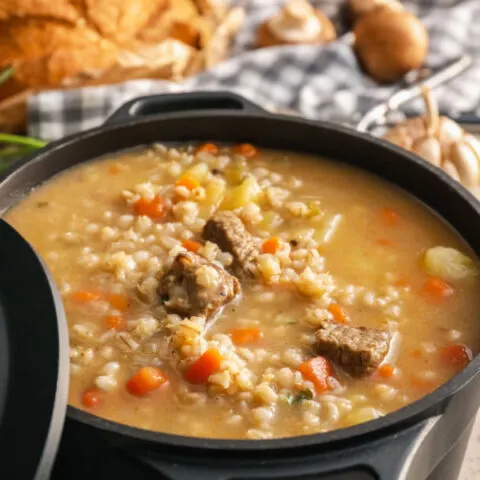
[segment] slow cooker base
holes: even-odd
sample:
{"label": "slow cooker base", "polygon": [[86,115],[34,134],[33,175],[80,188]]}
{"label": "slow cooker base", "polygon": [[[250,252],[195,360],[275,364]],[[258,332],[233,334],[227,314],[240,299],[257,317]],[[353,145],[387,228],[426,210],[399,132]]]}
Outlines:
{"label": "slow cooker base", "polygon": [[[103,480],[107,478],[114,478],[120,480],[171,480],[119,449],[112,447],[105,436],[100,433],[94,436],[89,428],[76,422],[67,421],[52,475],[51,480],[86,480]],[[455,445],[440,462],[430,476],[426,479],[415,478],[407,480],[457,480],[464,457],[474,422],[473,420],[461,435]],[[327,475],[276,477],[271,478],[281,480],[375,480],[374,476],[364,472],[349,472]],[[245,480],[236,476],[234,480]]]}
{"label": "slow cooker base", "polygon": [[457,480],[464,460],[467,448],[475,421],[473,419],[468,428],[463,433],[455,445],[441,461],[432,473],[427,480]]}

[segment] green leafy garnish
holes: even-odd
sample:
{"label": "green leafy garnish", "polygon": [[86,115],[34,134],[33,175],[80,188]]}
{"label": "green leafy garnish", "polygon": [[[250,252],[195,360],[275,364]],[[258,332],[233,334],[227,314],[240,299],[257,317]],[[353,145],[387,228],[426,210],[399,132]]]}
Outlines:
{"label": "green leafy garnish", "polygon": [[0,133],[0,143],[3,143],[13,145],[20,145],[33,148],[41,148],[45,146],[47,142],[35,138],[4,133]]}
{"label": "green leafy garnish", "polygon": [[12,134],[0,133],[0,171],[10,165],[12,161],[45,146],[48,143],[41,140],[29,137],[14,135]]}
{"label": "green leafy garnish", "polygon": [[13,75],[14,71],[14,67],[10,67],[12,66],[6,68],[0,72],[0,86],[3,82],[4,83]]}
{"label": "green leafy garnish", "polygon": [[169,296],[168,295],[164,295],[160,297],[160,302],[163,303],[167,302],[169,300]]}
{"label": "green leafy garnish", "polygon": [[309,400],[313,399],[314,394],[311,390],[307,389],[301,391],[295,395],[291,395],[288,399],[288,403],[291,405],[296,405],[302,401],[305,400]]}

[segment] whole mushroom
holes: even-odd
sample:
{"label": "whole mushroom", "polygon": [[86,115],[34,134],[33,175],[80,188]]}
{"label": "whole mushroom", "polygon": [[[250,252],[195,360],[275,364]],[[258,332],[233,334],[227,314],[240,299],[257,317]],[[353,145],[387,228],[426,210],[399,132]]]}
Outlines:
{"label": "whole mushroom", "polygon": [[397,81],[410,71],[418,69],[424,63],[428,50],[428,34],[424,26],[417,17],[403,8],[400,4],[392,3],[369,13],[361,17],[354,27],[354,49],[364,69],[372,78],[382,83],[391,83]]}
{"label": "whole mushroom", "polygon": [[350,20],[354,23],[362,17],[367,14],[371,13],[376,10],[383,7],[401,9],[403,8],[401,4],[398,0],[348,0],[347,7]]}
{"label": "whole mushroom", "polygon": [[271,18],[260,25],[257,31],[257,45],[261,48],[282,45],[288,45],[311,44],[322,45],[332,41],[336,38],[336,33],[334,25],[328,17],[321,11],[315,8],[306,0],[288,0],[282,8]]}
{"label": "whole mushroom", "polygon": [[447,117],[439,115],[438,106],[430,90],[424,87],[423,94],[426,106],[426,116],[411,118],[395,126],[385,134],[384,138],[397,145],[415,153],[434,165],[440,167],[451,176],[477,195],[480,193],[480,142],[472,135],[463,130],[461,126]]}

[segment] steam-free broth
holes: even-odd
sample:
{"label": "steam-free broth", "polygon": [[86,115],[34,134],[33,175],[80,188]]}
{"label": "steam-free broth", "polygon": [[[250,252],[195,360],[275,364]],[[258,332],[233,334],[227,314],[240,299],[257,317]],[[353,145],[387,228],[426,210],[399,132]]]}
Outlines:
{"label": "steam-free broth", "polygon": [[309,434],[341,428],[382,416],[409,404],[437,388],[466,366],[477,352],[480,335],[478,259],[453,230],[415,199],[380,179],[340,163],[306,155],[257,149],[249,144],[226,147],[208,144],[173,148],[157,145],[93,161],[65,171],[31,193],[6,215],[6,219],[28,239],[46,261],[61,291],[70,330],[70,404],[104,418],[150,430],[202,437],[259,439]]}

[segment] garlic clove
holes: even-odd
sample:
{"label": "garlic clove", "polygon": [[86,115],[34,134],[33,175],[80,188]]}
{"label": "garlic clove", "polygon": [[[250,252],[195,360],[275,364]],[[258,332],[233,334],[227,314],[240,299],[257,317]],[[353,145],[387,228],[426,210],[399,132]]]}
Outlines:
{"label": "garlic clove", "polygon": [[477,138],[470,134],[466,134],[464,137],[464,142],[473,150],[477,157],[477,159],[480,163],[480,142]]}
{"label": "garlic clove", "polygon": [[449,118],[443,116],[440,118],[439,131],[439,137],[440,143],[445,144],[450,144],[459,141],[463,138],[464,134],[464,130],[455,122]]}
{"label": "garlic clove", "polygon": [[442,165],[442,169],[454,179],[460,182],[460,178],[457,170],[454,164],[448,160]]}
{"label": "garlic clove", "polygon": [[456,142],[451,145],[450,152],[450,159],[457,169],[461,182],[467,187],[472,187],[478,183],[479,173],[479,163],[476,155],[472,148],[467,144],[463,142]]}
{"label": "garlic clove", "polygon": [[434,137],[429,136],[420,139],[415,142],[413,146],[413,152],[429,162],[436,166],[440,166],[442,158],[442,151],[439,141]]}
{"label": "garlic clove", "polygon": [[412,150],[414,142],[422,138],[427,136],[425,117],[414,117],[400,123],[386,132],[383,138],[392,142],[408,150]]}
{"label": "garlic clove", "polygon": [[470,190],[473,195],[479,199],[480,199],[480,186],[475,186]]}
{"label": "garlic clove", "polygon": [[410,136],[406,128],[402,125],[392,129],[385,134],[384,138],[394,144],[403,148],[407,150],[412,150],[412,141]]}

